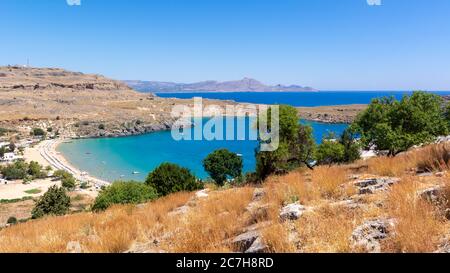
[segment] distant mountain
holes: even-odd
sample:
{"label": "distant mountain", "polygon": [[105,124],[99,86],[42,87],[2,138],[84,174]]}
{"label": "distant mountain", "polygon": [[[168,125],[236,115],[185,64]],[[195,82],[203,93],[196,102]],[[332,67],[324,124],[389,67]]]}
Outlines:
{"label": "distant mountain", "polygon": [[141,81],[137,80],[133,81],[124,81],[127,85],[136,90],[142,92],[160,93],[179,92],[236,92],[240,91],[257,92],[273,92],[318,91],[310,87],[305,87],[297,85],[291,85],[287,86],[283,85],[278,85],[272,86],[266,85],[254,79],[248,78],[241,79],[243,80],[221,82],[213,81],[206,81],[187,84],[183,83],[148,81]]}

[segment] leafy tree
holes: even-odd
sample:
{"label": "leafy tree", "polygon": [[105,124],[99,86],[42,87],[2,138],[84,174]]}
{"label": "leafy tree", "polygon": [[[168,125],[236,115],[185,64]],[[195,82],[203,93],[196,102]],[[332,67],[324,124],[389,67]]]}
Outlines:
{"label": "leafy tree", "polygon": [[62,184],[63,187],[69,190],[71,190],[75,188],[76,184],[76,180],[72,174],[64,170],[58,170],[54,172],[53,176],[61,180]]}
{"label": "leafy tree", "polygon": [[28,175],[28,165],[25,161],[21,160],[19,160],[11,164],[8,165],[2,169],[2,173],[5,179],[10,180],[25,179]]}
{"label": "leafy tree", "polygon": [[52,186],[38,201],[32,211],[32,218],[37,219],[47,215],[54,215],[59,216],[68,213],[70,206],[70,197],[66,195],[66,192],[64,188],[60,188],[56,186]]}
{"label": "leafy tree", "polygon": [[336,140],[328,139],[324,139],[317,149],[316,154],[317,163],[321,165],[326,164],[340,163],[344,162],[345,151],[344,150],[344,146]]}
{"label": "leafy tree", "polygon": [[43,167],[38,163],[34,161],[31,161],[28,166],[28,174],[33,178],[44,178],[48,175],[47,174],[43,169]]}
{"label": "leafy tree", "polygon": [[359,159],[361,155],[360,152],[361,145],[359,139],[358,141],[356,140],[357,136],[352,127],[350,127],[345,130],[341,136],[340,141],[340,142],[344,147],[344,156],[343,161],[347,163],[351,163]]}
{"label": "leafy tree", "polygon": [[53,176],[59,179],[62,179],[68,177],[73,177],[71,176],[73,175],[68,172],[64,170],[56,170],[53,174]]}
{"label": "leafy tree", "polygon": [[366,147],[375,144],[378,150],[388,150],[390,155],[395,155],[415,145],[429,142],[433,140],[436,136],[449,134],[449,122],[446,117],[446,112],[443,100],[440,96],[425,92],[418,91],[409,96],[404,96],[400,101],[390,98],[375,99],[364,112],[359,115],[353,126],[362,137],[363,143]]}
{"label": "leafy tree", "polygon": [[344,131],[340,138],[337,138],[334,133],[330,133],[324,137],[321,144],[317,146],[316,155],[316,160],[319,165],[327,164],[340,163],[350,163],[355,161],[360,158],[360,150],[359,143],[355,141],[356,137],[355,137],[350,128]]}
{"label": "leafy tree", "polygon": [[224,185],[228,178],[236,178],[242,176],[243,163],[242,158],[226,149],[221,149],[215,151],[209,155],[204,159],[203,164],[204,168],[215,182],[217,184],[220,186]]}
{"label": "leafy tree", "polygon": [[61,181],[61,186],[68,190],[73,190],[76,186],[76,181],[74,177],[73,176],[71,177],[64,177]]}
{"label": "leafy tree", "polygon": [[131,181],[125,182],[123,181],[119,181],[114,183],[110,186],[103,189],[98,196],[95,201],[92,208],[95,211],[99,211],[104,210],[114,204],[137,204],[146,202],[157,198],[158,195],[155,189],[145,184],[140,182]]}
{"label": "leafy tree", "polygon": [[[311,168],[310,163],[313,159],[315,145],[311,127],[300,124],[297,111],[293,106],[281,105],[279,108],[279,146],[277,150],[273,151],[261,151],[259,147],[256,151],[256,158],[257,164],[256,171],[256,175],[260,181],[265,179],[272,174],[281,174],[303,165]],[[272,131],[271,125],[272,113],[270,108],[266,113],[262,113],[258,118],[258,125],[261,125],[261,118],[267,115],[268,131]],[[260,139],[260,145],[268,142],[266,142]]]}
{"label": "leafy tree", "polygon": [[182,191],[191,191],[203,188],[203,184],[191,173],[189,169],[181,167],[175,164],[167,163],[163,163],[157,168],[149,174],[146,180],[146,184],[156,189],[159,195],[163,196],[167,195],[171,193]]}

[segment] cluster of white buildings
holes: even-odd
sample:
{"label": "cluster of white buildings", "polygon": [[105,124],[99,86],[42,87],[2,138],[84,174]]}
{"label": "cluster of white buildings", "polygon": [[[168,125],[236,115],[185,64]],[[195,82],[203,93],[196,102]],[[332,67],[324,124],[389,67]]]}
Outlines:
{"label": "cluster of white buildings", "polygon": [[[12,162],[16,160],[22,158],[19,156],[15,154],[17,153],[13,152],[7,152],[1,157],[0,158],[0,162]],[[0,142],[0,148],[7,147],[10,145],[10,142]]]}

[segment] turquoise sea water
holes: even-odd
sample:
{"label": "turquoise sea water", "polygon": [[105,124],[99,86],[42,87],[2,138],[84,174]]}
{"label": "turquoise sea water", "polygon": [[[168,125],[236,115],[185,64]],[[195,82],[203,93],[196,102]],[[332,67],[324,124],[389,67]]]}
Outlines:
{"label": "turquoise sea water", "polygon": [[[226,148],[243,156],[245,171],[253,171],[255,167],[254,150],[257,145],[256,141],[247,140],[243,141],[176,141],[172,139],[171,132],[157,132],[145,135],[121,138],[76,140],[71,143],[63,144],[58,147],[68,161],[78,168],[94,176],[110,181],[121,179],[127,179],[144,180],[147,174],[160,164],[164,162],[172,162],[191,169],[198,177],[207,178],[202,166],[202,160],[211,152],[220,148]],[[412,92],[346,92],[322,91],[320,92],[259,93],[242,92],[230,93],[188,93],[158,94],[164,97],[191,98],[195,96],[214,99],[231,100],[242,102],[272,104],[289,104],[295,106],[317,106],[351,104],[367,104],[374,98],[385,96],[393,96],[397,99]],[[341,132],[348,126],[344,124],[328,124],[309,122],[313,128],[316,141],[320,142],[323,135],[328,131]],[[433,92],[442,95],[449,95],[449,92]]]}
{"label": "turquoise sea water", "polygon": [[[206,178],[207,174],[203,171],[202,161],[208,154],[217,149],[226,148],[236,153],[241,154],[244,162],[244,171],[253,171],[255,167],[254,151],[258,143],[254,140],[234,141],[219,140],[213,141],[190,141],[186,140],[178,141],[173,140],[170,130],[138,136],[115,138],[91,139],[74,140],[70,143],[63,143],[58,148],[70,163],[96,177],[111,181],[122,179],[144,180],[147,174],[163,162],[171,162],[189,168],[200,178]],[[348,126],[344,124],[328,124],[312,122],[305,122],[313,126],[315,139],[319,142],[327,131],[341,132]],[[252,129],[251,123],[247,118],[246,129]],[[184,134],[191,134],[190,129]]]}

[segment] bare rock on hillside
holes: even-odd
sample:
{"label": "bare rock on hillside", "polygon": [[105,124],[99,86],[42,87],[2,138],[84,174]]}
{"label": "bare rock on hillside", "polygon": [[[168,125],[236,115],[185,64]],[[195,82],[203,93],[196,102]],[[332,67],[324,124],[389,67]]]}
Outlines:
{"label": "bare rock on hillside", "polygon": [[66,247],[66,251],[69,253],[82,253],[82,248],[79,242],[75,241],[71,241],[70,243],[69,241]]}
{"label": "bare rock on hillside", "polygon": [[333,207],[342,207],[350,209],[359,209],[367,207],[367,205],[365,204],[359,203],[357,200],[351,199],[347,200],[339,201],[331,203],[330,202],[330,206]]}
{"label": "bare rock on hillside", "polygon": [[239,235],[233,239],[232,244],[233,242],[234,247],[240,252],[244,252],[248,250],[256,240],[257,239],[261,236],[260,232],[257,230],[253,230],[255,231],[249,231]]}
{"label": "bare rock on hillside", "polygon": [[263,200],[261,199],[265,196],[265,192],[264,189],[260,188],[256,188],[254,191],[252,199],[252,201],[258,201]]}
{"label": "bare rock on hillside", "polygon": [[252,244],[245,252],[246,253],[263,253],[267,252],[268,248],[268,247],[264,242],[262,238],[263,237],[258,237]]}
{"label": "bare rock on hillside", "polygon": [[125,251],[125,253],[167,253],[163,250],[158,248],[156,239],[155,241],[147,243],[135,243],[131,246],[129,250]]}
{"label": "bare rock on hillside", "polygon": [[258,201],[254,202],[251,202],[246,208],[246,209],[249,213],[251,217],[251,222],[255,223],[261,221],[267,220],[268,216],[268,212],[270,208],[270,204],[266,203],[262,203]]}
{"label": "bare rock on hillside", "polygon": [[208,196],[208,191],[209,190],[206,189],[196,192],[195,196],[197,199],[204,198],[208,197],[209,195]]}
{"label": "bare rock on hillside", "polygon": [[418,194],[421,198],[431,203],[439,203],[443,198],[443,188],[440,186],[436,186],[429,188],[419,191]]}
{"label": "bare rock on hillside", "polygon": [[445,241],[447,242],[442,243],[439,247],[437,251],[434,252],[437,253],[450,253],[450,241]]}
{"label": "bare rock on hillside", "polygon": [[286,206],[281,209],[279,216],[282,222],[283,221],[292,220],[296,220],[300,218],[303,214],[305,212],[312,209],[302,205],[298,202],[296,202]]}
{"label": "bare rock on hillside", "polygon": [[381,251],[380,241],[387,238],[394,228],[395,222],[393,219],[378,219],[376,220],[368,221],[363,224],[355,229],[352,234],[351,240],[354,248],[361,248],[365,250],[370,253],[380,253]]}
{"label": "bare rock on hillside", "polygon": [[179,207],[170,212],[169,213],[170,216],[178,215],[182,215],[187,213],[189,210],[190,209],[189,206],[185,205],[180,207]]}
{"label": "bare rock on hillside", "polygon": [[372,178],[361,180],[354,182],[354,186],[358,187],[359,193],[360,194],[373,194],[380,191],[384,191],[388,189],[389,189],[389,187],[401,181],[400,180],[399,178],[393,178],[387,177],[385,178]]}

